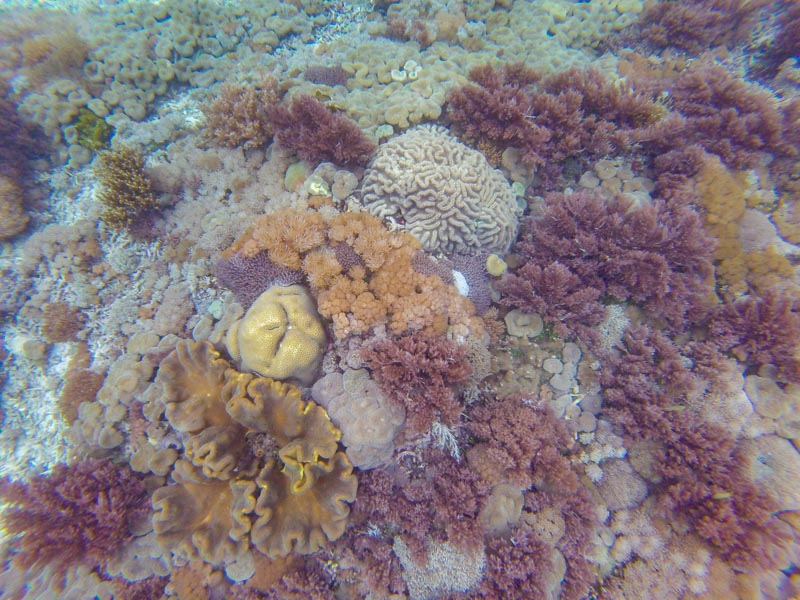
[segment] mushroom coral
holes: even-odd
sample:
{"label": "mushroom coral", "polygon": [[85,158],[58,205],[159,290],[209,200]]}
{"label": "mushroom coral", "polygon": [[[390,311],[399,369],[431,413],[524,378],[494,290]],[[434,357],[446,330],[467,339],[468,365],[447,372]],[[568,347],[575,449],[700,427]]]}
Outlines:
{"label": "mushroom coral", "polygon": [[343,533],[357,486],[350,461],[337,445],[342,434],[331,422],[325,410],[312,402],[305,402],[295,386],[235,371],[210,342],[182,341],[161,363],[156,382],[163,387],[167,421],[184,436],[184,451],[172,474],[172,483],[153,492],[154,529],[161,544],[175,553],[217,564],[235,561],[251,544],[272,558],[295,552],[306,554],[315,552],[329,540],[335,540]]}

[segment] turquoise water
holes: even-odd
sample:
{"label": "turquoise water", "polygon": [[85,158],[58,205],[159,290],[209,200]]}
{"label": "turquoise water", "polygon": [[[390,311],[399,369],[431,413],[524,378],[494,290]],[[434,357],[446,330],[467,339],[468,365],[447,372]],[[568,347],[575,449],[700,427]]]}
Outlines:
{"label": "turquoise water", "polygon": [[[782,56],[792,3],[718,3],[708,16],[702,3],[660,13],[639,1],[158,2],[0,4],[0,474],[5,498],[0,595],[4,598],[792,598],[798,596],[799,357],[796,55]],[[575,264],[594,252],[588,243],[618,235],[597,219],[596,227],[545,228],[559,194],[601,197],[620,219],[690,212],[704,244],[674,234],[677,220],[652,225],[662,239],[642,240],[636,223],[581,273]],[[642,373],[640,399],[607,374],[624,371],[625,333],[640,325],[673,343],[690,390]],[[714,323],[723,307],[777,297],[780,310],[754,317],[782,324],[726,345]],[[507,283],[550,251],[580,275],[570,293],[548,295],[546,281],[527,296]],[[627,423],[611,391],[623,389],[631,404],[660,398]],[[573,104],[595,92],[581,77],[591,68],[604,86],[604,102]],[[504,110],[493,114],[484,95],[465,100],[457,90],[494,89]],[[672,270],[668,284],[647,282],[644,264]],[[710,431],[706,462],[686,431]],[[257,301],[271,283],[305,290]],[[660,163],[668,153],[697,151],[703,158]],[[670,299],[686,293],[686,305],[676,320]],[[475,67],[491,64],[498,80],[477,77]],[[637,115],[613,91],[642,102]],[[518,62],[537,76],[502,69]]]}

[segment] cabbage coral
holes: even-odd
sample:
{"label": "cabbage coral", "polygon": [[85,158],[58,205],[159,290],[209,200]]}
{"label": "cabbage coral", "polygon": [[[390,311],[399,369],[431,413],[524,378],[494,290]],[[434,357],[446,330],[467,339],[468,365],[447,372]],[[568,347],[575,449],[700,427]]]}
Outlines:
{"label": "cabbage coral", "polygon": [[182,341],[161,363],[156,382],[163,387],[167,418],[174,429],[185,433],[183,456],[177,461],[170,484],[153,492],[154,528],[161,545],[179,554],[215,564],[228,563],[238,557],[252,545],[272,558],[294,552],[309,554],[342,535],[357,486],[350,461],[337,447],[341,434],[333,425],[324,409],[313,403],[303,401],[299,390],[293,386],[238,372],[207,342]]}

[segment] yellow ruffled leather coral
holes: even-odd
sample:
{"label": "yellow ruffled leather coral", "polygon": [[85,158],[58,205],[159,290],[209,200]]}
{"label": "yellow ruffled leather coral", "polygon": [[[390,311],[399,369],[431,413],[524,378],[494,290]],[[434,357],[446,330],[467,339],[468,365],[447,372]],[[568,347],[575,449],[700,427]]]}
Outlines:
{"label": "yellow ruffled leather coral", "polygon": [[303,287],[298,285],[286,286],[275,285],[268,289],[255,301],[242,318],[233,324],[227,334],[226,345],[230,354],[241,366],[242,370],[251,371],[270,378],[281,380],[294,379],[307,386],[313,382],[321,360],[326,339],[324,329],[313,299]]}
{"label": "yellow ruffled leather coral", "polygon": [[252,545],[270,557],[285,556],[291,552],[310,553],[344,533],[350,503],[355,499],[357,481],[348,457],[339,449],[340,431],[333,425],[324,409],[313,402],[305,402],[296,386],[236,371],[210,343],[184,340],[161,363],[156,381],[164,390],[165,415],[173,428],[183,434],[184,451],[173,471],[170,484],[153,492],[153,528],[162,546],[185,557],[201,559],[217,565],[234,561]]}

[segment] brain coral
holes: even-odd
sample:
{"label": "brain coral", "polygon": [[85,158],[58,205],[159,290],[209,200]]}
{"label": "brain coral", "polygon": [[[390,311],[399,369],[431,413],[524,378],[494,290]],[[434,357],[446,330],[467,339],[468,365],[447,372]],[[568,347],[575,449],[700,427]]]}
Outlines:
{"label": "brain coral", "polygon": [[510,186],[501,173],[491,167],[483,155],[463,144],[441,127],[425,125],[415,128],[381,146],[362,182],[362,201],[368,211],[382,218],[396,219],[430,251],[467,254],[482,252],[505,254],[516,236],[520,211]]}
{"label": "brain coral", "polygon": [[350,461],[337,445],[342,433],[333,426],[325,410],[312,402],[304,402],[297,387],[236,371],[209,343],[184,340],[161,362],[155,384],[162,386],[166,417],[173,429],[181,434],[185,450],[172,471],[172,483],[153,492],[153,527],[160,545],[186,558],[200,558],[215,565],[235,561],[251,544],[270,557],[284,556],[291,552],[310,553],[343,534],[351,502],[355,499],[357,484]]}
{"label": "brain coral", "polygon": [[242,318],[232,325],[226,337],[227,348],[233,358],[240,363],[243,369],[279,380],[295,379],[304,384],[312,383],[321,359],[326,338],[324,329],[312,298],[301,285],[284,286],[274,285],[258,297]]}

